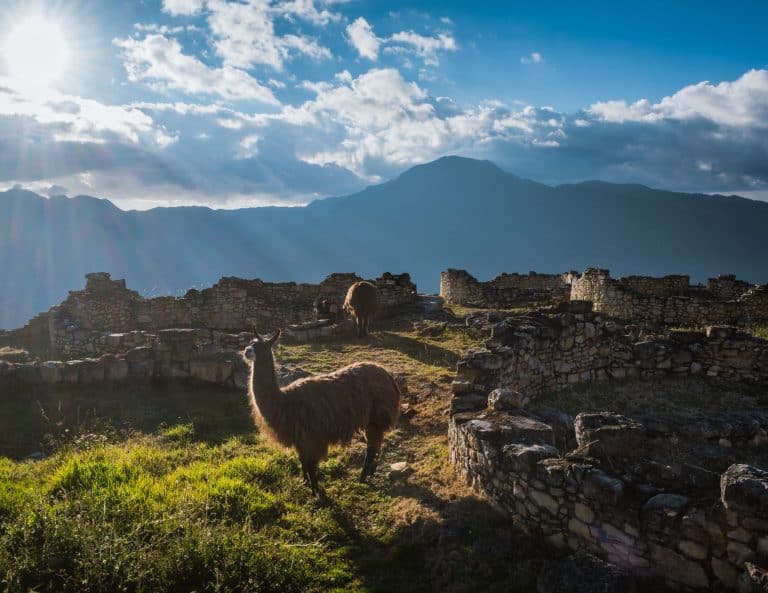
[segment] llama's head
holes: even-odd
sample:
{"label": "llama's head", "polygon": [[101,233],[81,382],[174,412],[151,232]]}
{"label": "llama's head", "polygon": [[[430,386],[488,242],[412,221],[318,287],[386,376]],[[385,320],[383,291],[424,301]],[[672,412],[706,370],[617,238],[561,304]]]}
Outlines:
{"label": "llama's head", "polygon": [[281,331],[277,330],[271,338],[265,338],[256,333],[254,338],[249,345],[243,352],[243,357],[246,361],[256,365],[268,363],[272,363],[272,348],[280,337]]}

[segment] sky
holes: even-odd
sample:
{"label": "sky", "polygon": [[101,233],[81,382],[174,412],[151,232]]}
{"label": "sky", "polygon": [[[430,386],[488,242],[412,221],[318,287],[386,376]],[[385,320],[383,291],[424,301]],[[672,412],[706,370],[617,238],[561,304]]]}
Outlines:
{"label": "sky", "polygon": [[600,179],[684,191],[736,194],[768,201],[768,47],[764,32],[768,11],[767,2],[647,2],[630,5],[599,2],[366,2],[358,0],[146,0],[142,1],[4,0],[0,18],[0,189],[19,185],[45,194],[90,195],[107,198],[124,209],[193,204],[222,208],[268,205],[300,205],[321,197],[347,194],[391,178],[410,167],[449,154],[488,159],[516,175],[551,184]]}

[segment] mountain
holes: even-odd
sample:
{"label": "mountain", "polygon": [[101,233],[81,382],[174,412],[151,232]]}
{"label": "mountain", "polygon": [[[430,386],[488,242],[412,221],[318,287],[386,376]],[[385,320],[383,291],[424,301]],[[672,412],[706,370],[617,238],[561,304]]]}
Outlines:
{"label": "mountain", "polygon": [[591,181],[554,187],[513,176],[489,162],[457,157],[446,157],[408,170],[395,179],[348,196],[318,200],[305,207],[219,210],[197,207],[159,208],[147,211],[122,211],[106,200],[83,196],[46,198],[20,189],[0,193],[0,327],[15,327],[64,298],[68,290],[81,288],[85,272],[108,271],[145,295],[179,294],[191,287],[206,287],[225,274],[267,280],[316,282],[333,271],[354,271],[365,277],[408,270],[422,291],[437,291],[440,270],[450,267],[465,268],[482,280],[511,271],[557,272],[594,266],[609,268],[614,275],[689,273],[695,282],[723,272],[754,282],[768,282],[768,203],[732,196],[674,193],[641,186]]}

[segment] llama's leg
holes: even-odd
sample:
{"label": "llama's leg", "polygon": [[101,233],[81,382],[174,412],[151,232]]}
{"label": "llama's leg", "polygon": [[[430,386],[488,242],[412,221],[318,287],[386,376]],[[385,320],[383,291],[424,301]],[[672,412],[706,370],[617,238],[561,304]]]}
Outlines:
{"label": "llama's leg", "polygon": [[309,470],[311,463],[305,459],[300,457],[301,468],[303,481],[305,485],[311,486],[311,480]]}
{"label": "llama's leg", "polygon": [[375,424],[369,424],[365,432],[367,443],[367,448],[365,460],[360,475],[360,481],[364,482],[368,477],[372,477],[375,472],[384,435],[384,431]]}
{"label": "llama's leg", "polygon": [[356,317],[355,319],[356,323],[357,335],[359,337],[363,337],[363,321],[362,317]]}
{"label": "llama's leg", "polygon": [[320,492],[319,493],[318,474],[318,462],[314,460],[310,465],[308,469],[308,473],[309,481],[313,496],[318,496]]}
{"label": "llama's leg", "polygon": [[365,338],[368,334],[368,316],[364,316],[362,319],[362,334]]}

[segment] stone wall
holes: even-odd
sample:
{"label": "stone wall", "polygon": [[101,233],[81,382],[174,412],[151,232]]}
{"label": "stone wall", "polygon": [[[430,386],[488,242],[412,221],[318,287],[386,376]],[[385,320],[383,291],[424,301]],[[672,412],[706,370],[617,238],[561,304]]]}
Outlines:
{"label": "stone wall", "polygon": [[190,379],[230,387],[245,388],[246,367],[240,353],[253,337],[251,333],[230,334],[204,329],[167,329],[151,334],[140,332],[112,334],[104,349],[116,352],[103,354],[99,357],[65,361],[39,361],[24,363],[9,363],[0,361],[0,392],[12,392],[12,387],[20,385],[41,385],[53,387],[61,385],[102,385],[116,382],[155,379]]}
{"label": "stone wall", "polygon": [[565,302],[569,299],[571,279],[577,275],[573,272],[562,274],[539,274],[533,271],[525,275],[514,273],[501,275],[487,282],[481,282],[464,270],[449,269],[441,273],[440,294],[447,303],[488,308],[505,308],[541,304],[551,304]]}
{"label": "stone wall", "polygon": [[664,578],[671,586],[704,590],[734,587],[747,562],[760,557],[768,561],[768,474],[750,466],[733,466],[722,475],[697,463],[672,459],[671,444],[682,436],[711,447],[764,447],[768,441],[768,411],[720,414],[713,418],[629,419],[609,414],[581,414],[575,420],[554,410],[529,410],[540,391],[560,389],[580,382],[629,378],[644,379],[696,375],[740,381],[768,381],[768,343],[729,326],[710,326],[705,332],[685,331],[656,335],[592,312],[590,302],[575,302],[560,307],[560,312],[510,316],[492,323],[486,348],[473,350],[459,361],[453,388],[449,441],[452,461],[475,489],[524,528],[545,535],[556,545],[588,550],[636,574]]}
{"label": "stone wall", "polygon": [[453,389],[456,394],[487,393],[498,387],[509,387],[528,394],[533,394],[545,389],[557,389],[578,382],[619,378],[650,378],[671,375],[702,375],[738,380],[768,380],[768,342],[728,326],[711,326],[705,332],[677,331],[659,335],[646,332],[636,325],[627,325],[592,312],[589,302],[571,302],[563,312],[551,314],[533,314],[503,319],[492,326],[492,336],[487,344],[488,348],[473,351],[460,361]]}
{"label": "stone wall", "polygon": [[[214,286],[201,290],[192,289],[181,297],[165,296],[147,299],[126,287],[124,280],[114,280],[106,273],[87,274],[85,289],[71,292],[67,299],[23,328],[6,333],[4,339],[10,344],[14,342],[24,345],[33,341],[30,336],[35,336],[33,353],[43,356],[68,359],[110,352],[105,347],[109,334],[139,330],[149,332],[172,328],[201,328],[226,332],[241,331],[255,327],[259,331],[267,331],[291,324],[305,322],[313,318],[315,299],[322,297],[341,305],[349,285],[361,279],[354,274],[332,274],[319,284],[295,283],[273,283],[229,277],[222,278]],[[386,273],[373,281],[380,290],[382,314],[416,300],[416,288],[408,274],[393,275]]]}
{"label": "stone wall", "polygon": [[[555,447],[554,429],[540,419],[518,412],[491,411],[482,413],[463,413],[452,416],[449,429],[451,460],[471,486],[525,530],[545,536],[553,545],[579,550],[587,550],[640,577],[661,579],[674,589],[710,591],[736,590],[738,580],[749,581],[750,562],[768,561],[768,472],[743,464],[733,464],[721,476],[691,465],[680,472],[689,480],[673,479],[674,466],[645,464],[653,474],[667,472],[668,481],[678,485],[661,488],[650,476],[626,471],[633,463],[623,463],[614,446],[609,464],[594,458],[579,457],[579,450],[563,455]],[[616,431],[608,429],[604,443],[617,443]],[[640,432],[643,425],[628,423],[624,430]],[[599,429],[583,436],[599,442],[599,435]],[[625,434],[625,446],[638,442]]]}
{"label": "stone wall", "polygon": [[722,276],[709,280],[706,286],[690,286],[688,276],[669,276],[658,278],[633,276],[615,279],[610,277],[608,270],[589,268],[580,277],[572,279],[570,299],[593,301],[595,310],[620,319],[673,325],[738,324],[762,323],[768,320],[768,285],[751,285],[732,276]]}

